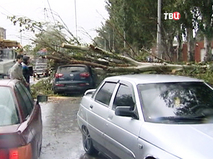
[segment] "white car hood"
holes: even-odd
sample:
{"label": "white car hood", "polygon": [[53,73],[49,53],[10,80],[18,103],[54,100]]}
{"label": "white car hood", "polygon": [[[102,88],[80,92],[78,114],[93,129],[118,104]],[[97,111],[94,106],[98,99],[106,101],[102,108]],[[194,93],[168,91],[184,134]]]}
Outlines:
{"label": "white car hood", "polygon": [[166,124],[148,123],[144,123],[140,132],[140,138],[144,139],[150,143],[174,155],[184,159],[190,159],[188,158],[199,159],[212,159],[213,157],[213,123],[209,124],[193,124],[189,125],[185,124]]}

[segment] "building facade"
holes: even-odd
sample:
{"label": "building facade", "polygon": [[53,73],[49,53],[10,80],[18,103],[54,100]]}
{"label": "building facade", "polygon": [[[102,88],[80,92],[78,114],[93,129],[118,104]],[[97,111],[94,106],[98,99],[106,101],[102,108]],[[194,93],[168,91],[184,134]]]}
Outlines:
{"label": "building facade", "polygon": [[[197,42],[195,43],[194,58],[195,62],[204,62],[205,60],[205,50],[204,43],[202,40],[201,42]],[[187,61],[187,43],[185,44],[183,44],[183,61]],[[211,44],[212,56],[213,54],[213,41]]]}
{"label": "building facade", "polygon": [[6,29],[5,29],[1,27],[0,28],[0,39],[6,39]]}

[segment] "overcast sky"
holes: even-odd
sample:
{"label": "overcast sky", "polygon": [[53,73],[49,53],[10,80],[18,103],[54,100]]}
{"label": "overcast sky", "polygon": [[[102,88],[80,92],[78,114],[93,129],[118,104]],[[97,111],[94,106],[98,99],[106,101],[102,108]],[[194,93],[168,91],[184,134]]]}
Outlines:
{"label": "overcast sky", "polygon": [[[31,19],[38,21],[52,21],[59,15],[63,20],[69,28],[70,31],[75,35],[76,35],[82,39],[81,42],[84,43],[91,43],[90,36],[95,37],[97,35],[95,29],[101,28],[101,23],[104,23],[107,18],[108,18],[108,14],[105,8],[106,3],[105,0],[0,0],[0,27],[7,29],[7,39],[12,40],[16,40],[22,43],[22,45],[30,44],[29,39],[31,35],[25,33],[21,35],[18,31],[19,30],[18,26],[14,26],[7,18],[7,16],[13,16],[11,15],[21,16],[25,16]],[[51,14],[51,9],[52,11],[53,14]],[[91,36],[86,35],[88,34]],[[76,24],[77,21],[77,25]],[[76,27],[77,26],[77,30]]]}

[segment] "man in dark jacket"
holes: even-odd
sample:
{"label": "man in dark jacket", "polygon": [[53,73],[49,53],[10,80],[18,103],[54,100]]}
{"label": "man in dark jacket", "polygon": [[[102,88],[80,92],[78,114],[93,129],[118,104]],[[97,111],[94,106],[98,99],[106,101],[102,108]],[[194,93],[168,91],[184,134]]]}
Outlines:
{"label": "man in dark jacket", "polygon": [[[30,57],[29,57],[25,55],[26,56],[23,56],[22,68],[23,74],[23,75],[28,83],[30,83],[30,76],[32,76],[33,75],[32,70],[30,70],[28,65],[30,64]],[[30,90],[30,88],[28,84],[27,88]]]}

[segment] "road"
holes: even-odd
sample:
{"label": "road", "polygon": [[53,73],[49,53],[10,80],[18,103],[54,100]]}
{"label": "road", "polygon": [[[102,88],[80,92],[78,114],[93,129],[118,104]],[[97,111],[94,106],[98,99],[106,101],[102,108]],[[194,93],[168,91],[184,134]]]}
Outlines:
{"label": "road", "polygon": [[41,103],[42,116],[43,122],[43,136],[41,156],[40,159],[108,159],[100,154],[98,156],[94,157],[89,156],[84,152],[82,144],[82,137],[79,129],[77,125],[77,112],[79,107],[80,97],[58,97],[54,98],[50,98],[47,103]]}

